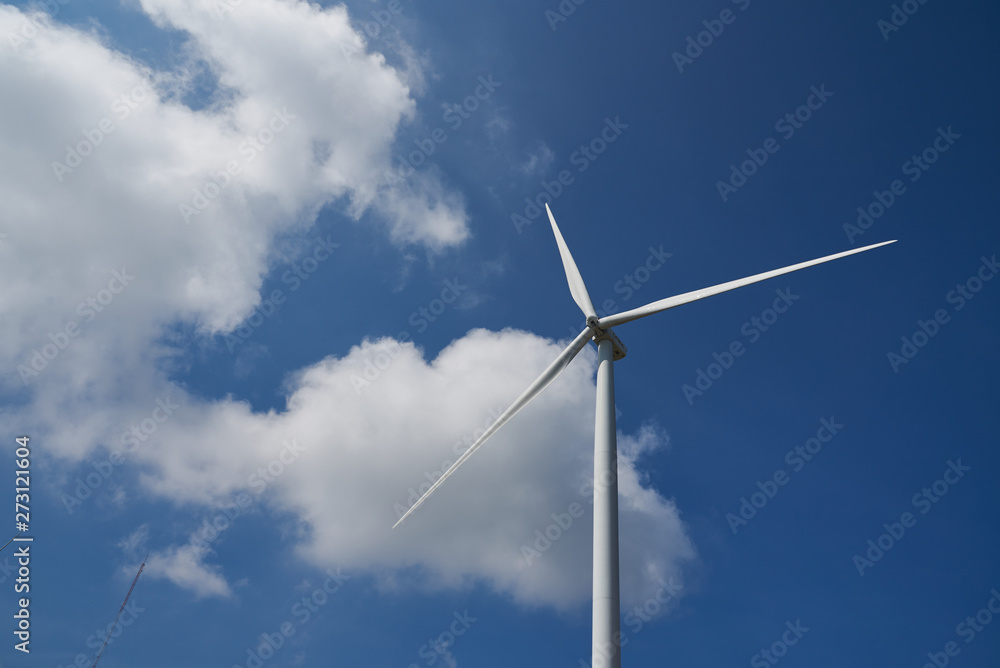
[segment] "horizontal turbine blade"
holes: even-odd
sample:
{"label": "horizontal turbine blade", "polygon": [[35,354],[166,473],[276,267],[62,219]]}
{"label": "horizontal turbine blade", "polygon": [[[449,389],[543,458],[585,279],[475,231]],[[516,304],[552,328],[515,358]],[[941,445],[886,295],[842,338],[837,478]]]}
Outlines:
{"label": "horizontal turbine blade", "polygon": [[587,318],[596,317],[596,312],[591,301],[590,297],[578,268],[558,227],[547,202],[545,207],[555,236],[572,296]]}
{"label": "horizontal turbine blade", "polygon": [[794,271],[869,250],[896,242],[892,240],[835,254],[747,277],[653,302],[644,306],[600,319],[599,328],[605,329],[631,321],[678,306]]}
{"label": "horizontal turbine blade", "polygon": [[540,393],[562,372],[593,336],[593,332],[587,327],[576,338],[514,402],[459,458],[414,504],[393,526],[393,529],[400,524],[412,513],[463,463],[508,421]]}

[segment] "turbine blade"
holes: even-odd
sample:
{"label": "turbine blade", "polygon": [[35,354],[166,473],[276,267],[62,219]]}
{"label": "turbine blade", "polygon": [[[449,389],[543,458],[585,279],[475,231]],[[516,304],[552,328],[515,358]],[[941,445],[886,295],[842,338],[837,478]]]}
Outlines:
{"label": "turbine blade", "polygon": [[562,372],[593,336],[593,332],[588,327],[570,344],[514,402],[459,458],[414,504],[393,526],[393,529],[400,524],[412,513],[463,463],[508,421],[540,393]]}
{"label": "turbine blade", "polygon": [[651,303],[644,306],[600,319],[599,328],[605,329],[688,303],[794,271],[869,250],[896,242],[892,240],[831,255],[743,278],[706,288],[678,295]]}
{"label": "turbine blade", "polygon": [[596,312],[577,266],[549,208],[546,202],[546,210],[557,243],[572,296],[587,318],[596,317]]}

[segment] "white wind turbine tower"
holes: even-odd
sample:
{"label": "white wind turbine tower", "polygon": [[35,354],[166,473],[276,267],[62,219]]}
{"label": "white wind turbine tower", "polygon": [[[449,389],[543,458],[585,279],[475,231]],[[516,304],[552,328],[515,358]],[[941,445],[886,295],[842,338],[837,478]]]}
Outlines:
{"label": "white wind turbine tower", "polygon": [[399,525],[500,428],[552,382],[592,338],[598,346],[594,456],[593,592],[592,668],[620,668],[620,649],[615,641],[620,639],[619,560],[616,423],[614,395],[613,362],[626,356],[626,348],[611,329],[616,326],[681,305],[784,274],[879,247],[896,241],[888,241],[827,256],[656,301],[635,309],[598,318],[580,273],[547,204],[546,209],[562,260],[572,296],[586,317],[586,327],[490,427],[458,459],[396,523],[393,528]]}

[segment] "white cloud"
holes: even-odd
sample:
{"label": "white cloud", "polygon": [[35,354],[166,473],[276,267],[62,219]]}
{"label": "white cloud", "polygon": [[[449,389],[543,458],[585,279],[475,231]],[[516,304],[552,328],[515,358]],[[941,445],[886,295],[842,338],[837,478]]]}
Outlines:
{"label": "white cloud", "polygon": [[534,149],[529,151],[526,160],[520,166],[520,170],[525,174],[529,176],[546,173],[555,158],[554,152],[550,149],[546,143],[539,141]]}
{"label": "white cloud", "polygon": [[[332,203],[358,218],[371,211],[397,242],[441,249],[460,243],[468,234],[463,201],[433,170],[419,173],[391,192],[383,184],[395,132],[415,111],[405,79],[374,52],[345,59],[340,43],[355,38],[344,7],[324,8],[290,0],[246,1],[220,19],[195,0],[142,0],[141,7],[161,25],[189,35],[189,52],[216,75],[224,93],[197,111],[178,102],[189,78],[145,68],[90,34],[41,20],[36,34],[15,48],[0,48],[0,85],[11,104],[0,105],[0,227],[7,236],[0,245],[0,310],[5,318],[0,360],[8,370],[45,366],[24,385],[17,373],[7,374],[2,390],[25,399],[0,411],[0,422],[8,431],[43,435],[49,453],[75,462],[102,446],[119,447],[130,425],[147,422],[156,428],[156,448],[140,447],[128,464],[142,467],[141,487],[126,496],[158,495],[187,508],[210,510],[260,483],[254,472],[279,458],[286,439],[298,439],[306,452],[282,466],[254,499],[263,507],[299,517],[298,554],[307,562],[374,574],[382,586],[453,587],[480,580],[524,603],[569,608],[590,598],[590,528],[588,497],[580,493],[591,472],[594,354],[589,350],[400,529],[390,530],[409,491],[454,456],[452,445],[486,420],[488,409],[504,408],[557,354],[558,345],[528,333],[472,331],[428,363],[412,345],[370,341],[302,370],[292,382],[287,411],[256,413],[238,400],[205,402],[170,384],[163,370],[177,353],[163,340],[167,325],[194,324],[201,336],[229,331],[255,308],[276,236],[308,229],[320,208]],[[694,552],[672,504],[644,486],[634,459],[664,441],[653,429],[622,437],[622,574],[626,600],[642,598],[654,576],[674,576]],[[207,597],[233,594],[209,547],[190,542],[157,550],[150,558],[149,572]],[[576,502],[588,511],[530,565],[520,549]],[[359,393],[352,379],[379,353],[395,354],[391,365]],[[22,29],[24,13],[0,4],[0,36]],[[215,180],[218,193],[186,225],[179,205],[196,206]],[[228,181],[218,175],[232,159],[242,172]],[[158,402],[168,395],[176,405],[162,421]],[[129,550],[148,540],[141,532],[122,542]],[[96,145],[78,161],[71,154],[87,142]],[[100,493],[122,495],[110,484]]]}
{"label": "white cloud", "polygon": [[[384,181],[395,131],[414,115],[415,103],[401,75],[374,52],[345,57],[339,46],[356,37],[344,6],[326,8],[290,0],[247,1],[219,18],[207,2],[145,0],[140,6],[163,28],[185,31],[190,62],[216,75],[222,92],[209,106],[195,110],[179,102],[191,79],[183,72],[157,72],[110,48],[100,37],[0,4],[0,35],[18,35],[17,42],[0,47],[0,87],[14,104],[0,105],[0,227],[7,236],[0,246],[0,312],[4,314],[5,336],[0,339],[0,363],[17,373],[4,375],[2,388],[12,394],[33,393],[34,426],[55,425],[54,450],[79,457],[96,441],[113,436],[121,416],[94,409],[94,404],[127,403],[140,412],[155,399],[156,365],[170,351],[155,346],[166,323],[194,323],[203,334],[230,331],[255,308],[275,236],[305,231],[322,207],[331,204],[357,219],[369,210],[399,244],[421,244],[436,251],[461,243],[469,235],[463,199],[429,170],[390,191]],[[133,276],[124,289],[114,270]]]}
{"label": "white cloud", "polygon": [[121,540],[118,545],[125,553],[127,557],[134,558],[138,556],[145,547],[149,537],[149,524],[147,523],[142,525],[130,534]]}
{"label": "white cloud", "polygon": [[463,224],[456,218],[457,212],[464,211],[464,200],[460,195],[444,189],[434,169],[419,173],[414,173],[405,182],[386,190],[375,204],[375,208],[389,223],[392,237],[400,243],[411,243],[424,239],[427,245],[437,249],[460,243],[467,235]]}
{"label": "white cloud", "polygon": [[150,577],[170,580],[179,586],[194,593],[197,598],[222,597],[230,597],[232,592],[227,582],[220,574],[220,566],[207,566],[204,562],[208,549],[191,544],[178,547],[171,547],[164,551],[151,554],[147,563],[147,572]]}
{"label": "white cloud", "polygon": [[[147,522],[122,539],[118,545],[123,551],[127,559],[134,561],[145,558],[145,574],[155,579],[167,579],[178,586],[191,592],[198,598],[223,597],[230,597],[233,593],[224,577],[220,573],[220,566],[206,564],[205,560],[211,552],[207,546],[190,542],[182,546],[170,546],[162,550],[146,553],[150,535],[150,524]],[[130,579],[136,571],[134,565],[121,569]]]}
{"label": "white cloud", "polygon": [[[591,511],[585,486],[592,474],[595,354],[588,349],[533,403],[509,423],[415,514],[396,530],[390,528],[425,481],[436,478],[456,457],[455,448],[504,408],[558,353],[562,346],[525,332],[476,330],[456,341],[429,363],[413,345],[386,340],[362,343],[343,358],[329,358],[301,372],[293,383],[285,413],[254,414],[245,403],[226,401],[196,408],[183,421],[167,425],[159,447],[148,455],[154,472],[147,480],[148,489],[180,503],[223,504],[248,485],[248,477],[265,462],[278,460],[284,441],[295,438],[305,451],[293,461],[275,468],[265,496],[272,509],[297,516],[302,524],[298,555],[319,567],[337,567],[374,574],[384,587],[456,587],[470,581],[485,581],[524,604],[568,608],[590,599]],[[681,578],[681,568],[695,553],[672,504],[644,485],[634,462],[642,454],[664,443],[665,438],[650,426],[635,435],[621,435],[622,582],[625,601],[642,602],[659,579]],[[537,546],[536,529],[544,533],[556,514],[564,522],[575,502],[585,511],[536,557],[526,558],[521,546]],[[358,387],[368,361],[384,366],[391,362],[370,384]],[[403,582],[401,573],[412,566],[419,572]]]}

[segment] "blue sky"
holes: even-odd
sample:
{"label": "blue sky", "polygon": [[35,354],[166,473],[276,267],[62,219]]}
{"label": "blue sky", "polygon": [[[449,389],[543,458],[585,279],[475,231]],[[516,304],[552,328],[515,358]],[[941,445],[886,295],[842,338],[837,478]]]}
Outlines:
{"label": "blue sky", "polygon": [[[150,559],[102,667],[590,665],[590,511],[585,483],[592,465],[595,351],[593,345],[399,529],[389,531],[410,497],[519,394],[582,327],[541,204],[548,200],[599,310],[622,311],[668,296],[879,241],[898,243],[690,304],[616,329],[630,352],[615,368],[621,464],[624,665],[750,666],[995,666],[1000,655],[1000,562],[996,393],[998,317],[995,84],[997,8],[990,3],[767,3],[751,0],[658,4],[357,2],[311,5],[290,0],[94,2],[0,4],[0,273],[4,286],[0,419],[13,461],[15,436],[32,437],[31,654],[15,651],[10,616],[0,649],[3,666],[89,666],[145,554]],[[3,615],[15,613],[13,545],[0,554]]]}

